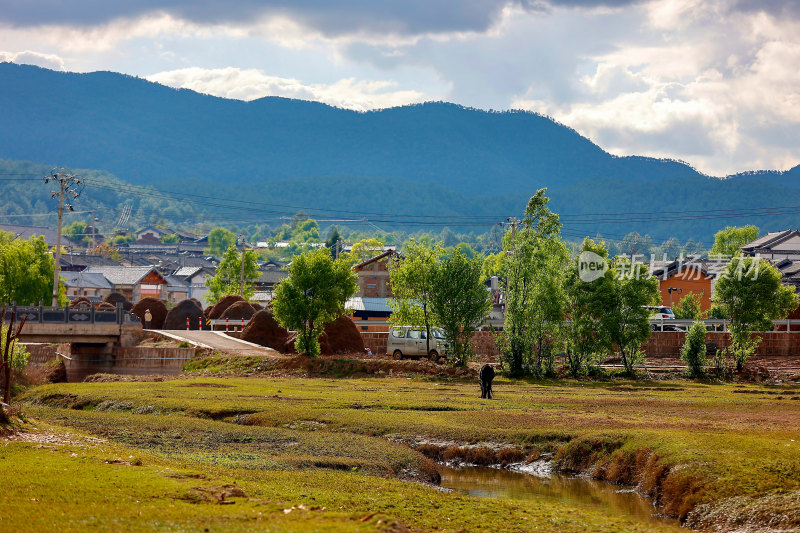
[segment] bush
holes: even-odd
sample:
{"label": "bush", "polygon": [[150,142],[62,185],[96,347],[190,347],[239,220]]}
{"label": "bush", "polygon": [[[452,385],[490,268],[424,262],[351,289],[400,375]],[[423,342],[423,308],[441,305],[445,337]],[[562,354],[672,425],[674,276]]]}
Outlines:
{"label": "bush", "polygon": [[705,345],[706,330],[705,325],[699,321],[695,321],[687,333],[685,342],[681,350],[681,358],[688,367],[689,374],[694,377],[699,377],[703,375],[704,367],[706,364],[706,343]]}

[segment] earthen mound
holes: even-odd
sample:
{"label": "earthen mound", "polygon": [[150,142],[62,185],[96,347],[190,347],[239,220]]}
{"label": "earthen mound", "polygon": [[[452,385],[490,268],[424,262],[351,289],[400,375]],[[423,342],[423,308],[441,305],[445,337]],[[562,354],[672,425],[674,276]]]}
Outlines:
{"label": "earthen mound", "polygon": [[199,319],[202,318],[205,326],[205,317],[202,308],[196,302],[189,300],[183,300],[170,310],[167,314],[164,322],[163,329],[168,330],[186,330],[187,318],[189,319],[189,330],[199,330]]}
{"label": "earthen mound", "polygon": [[251,304],[245,301],[238,301],[231,305],[220,315],[219,319],[228,319],[232,321],[241,321],[241,319],[250,320],[256,312],[251,305]]}
{"label": "earthen mound", "polygon": [[145,313],[148,308],[152,316],[150,325],[150,329],[162,329],[167,315],[167,309],[165,304],[159,299],[151,297],[146,297],[137,302],[132,308],[131,312],[137,315],[142,322],[142,325],[145,326]]}
{"label": "earthen mound", "polygon": [[87,298],[82,296],[76,298],[70,302],[70,306],[74,308],[79,307],[85,307],[87,308],[92,306],[91,301]]}
{"label": "earthen mound", "polygon": [[264,309],[254,314],[245,328],[242,333],[241,339],[250,342],[275,349],[282,352],[286,352],[286,345],[289,335],[288,331],[280,326],[272,314]]}
{"label": "earthen mound", "polygon": [[127,311],[130,311],[133,306],[132,302],[128,301],[125,296],[118,292],[113,292],[104,298],[104,301],[109,303],[116,307],[117,303],[121,303],[123,308]]}
{"label": "earthen mound", "polygon": [[364,345],[362,337],[353,321],[349,317],[342,315],[333,322],[326,325],[323,335],[319,338],[323,354],[333,354],[356,353],[363,354],[364,350]]}
{"label": "earthen mound", "polygon": [[227,295],[222,298],[214,305],[210,307],[207,312],[208,319],[218,319],[229,307],[237,302],[244,301],[242,297],[238,295]]}

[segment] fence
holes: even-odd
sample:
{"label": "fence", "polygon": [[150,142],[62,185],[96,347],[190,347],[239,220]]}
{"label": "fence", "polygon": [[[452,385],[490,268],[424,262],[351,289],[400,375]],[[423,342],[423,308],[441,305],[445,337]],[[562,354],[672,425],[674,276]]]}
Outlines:
{"label": "fence", "polygon": [[27,323],[60,323],[83,324],[109,324],[132,325],[141,324],[141,321],[137,315],[126,311],[120,306],[113,309],[97,309],[93,306],[64,307],[24,306],[11,305],[6,307],[6,313],[5,318],[6,322],[10,321],[12,313],[16,313],[17,321],[25,315]]}
{"label": "fence", "polygon": [[[779,331],[761,332],[754,334],[762,339],[754,355],[759,356],[790,356],[795,357],[800,356],[800,326],[797,331]],[[647,342],[642,346],[642,350],[650,357],[678,357],[685,340],[686,333],[681,331],[657,331],[652,333]],[[706,343],[722,350],[730,345],[730,336],[728,332],[709,332],[706,336]]]}

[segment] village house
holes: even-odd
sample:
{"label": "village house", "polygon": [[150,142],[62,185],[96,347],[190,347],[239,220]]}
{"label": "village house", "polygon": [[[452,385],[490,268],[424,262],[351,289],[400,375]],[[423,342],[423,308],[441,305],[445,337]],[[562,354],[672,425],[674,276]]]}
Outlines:
{"label": "village house", "polygon": [[171,277],[181,280],[186,284],[186,298],[193,298],[199,300],[205,307],[209,303],[206,299],[208,289],[205,283],[208,279],[214,275],[214,269],[202,266],[187,266],[179,269],[174,272]]}
{"label": "village house", "polygon": [[712,305],[715,281],[728,264],[728,260],[692,258],[685,259],[678,259],[652,269],[651,274],[659,279],[659,288],[661,295],[661,305],[671,307],[689,294],[701,294],[700,306],[702,311],[708,311]]}
{"label": "village house", "polygon": [[145,297],[150,297],[167,300],[167,287],[168,283],[165,276],[161,274],[155,266],[132,267],[118,266],[105,267],[88,267],[84,272],[102,274],[112,285],[114,291],[123,294],[130,302],[136,302]]}
{"label": "village house", "polygon": [[385,298],[394,296],[391,287],[389,276],[388,266],[390,261],[396,258],[398,254],[393,250],[387,250],[380,254],[354,266],[353,269],[357,274],[358,278],[357,282],[358,288],[355,296],[359,297],[374,298]]}
{"label": "village house", "polygon": [[102,274],[96,273],[89,273],[82,271],[61,271],[60,276],[63,280],[66,290],[66,294],[69,299],[73,300],[79,297],[85,297],[94,303],[99,303],[113,291],[113,286]]}

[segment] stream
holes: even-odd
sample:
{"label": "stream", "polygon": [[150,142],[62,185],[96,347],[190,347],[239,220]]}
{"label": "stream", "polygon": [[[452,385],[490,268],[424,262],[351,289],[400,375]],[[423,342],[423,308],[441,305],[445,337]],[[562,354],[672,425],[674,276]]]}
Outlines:
{"label": "stream", "polygon": [[552,473],[546,476],[540,476],[498,468],[471,466],[452,467],[440,465],[441,477],[441,486],[475,497],[522,499],[548,499],[557,500],[575,507],[594,506],[613,510],[617,515],[629,517],[637,522],[679,526],[678,520],[657,516],[658,511],[648,499],[641,496],[629,488],[583,477],[557,473]]}

